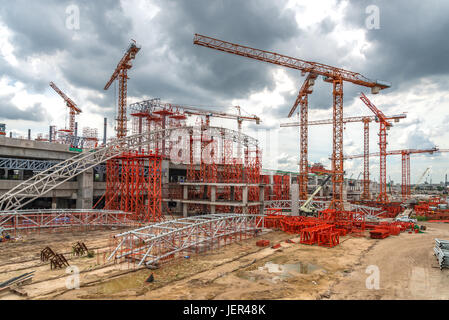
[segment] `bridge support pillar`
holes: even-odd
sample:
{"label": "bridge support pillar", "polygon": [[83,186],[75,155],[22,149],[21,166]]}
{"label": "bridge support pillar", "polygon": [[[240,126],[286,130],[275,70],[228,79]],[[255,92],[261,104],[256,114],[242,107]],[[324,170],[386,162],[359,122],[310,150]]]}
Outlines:
{"label": "bridge support pillar", "polygon": [[[216,188],[217,190],[216,186],[211,186],[211,202],[215,202],[216,200]],[[214,214],[216,213],[216,207],[213,203],[210,207],[211,212],[209,213]]]}
{"label": "bridge support pillar", "polygon": [[[188,204],[186,203],[182,203],[183,218],[184,217],[188,217]],[[188,200],[188,187],[189,186],[185,185],[183,187],[183,198],[184,200]]]}
{"label": "bridge support pillar", "polygon": [[291,207],[291,215],[294,216],[299,216],[299,184],[297,183],[293,183],[291,186],[291,198],[292,202]]}
{"label": "bridge support pillar", "polygon": [[93,205],[93,170],[91,169],[77,176],[78,186],[76,206],[77,209],[91,209]]}

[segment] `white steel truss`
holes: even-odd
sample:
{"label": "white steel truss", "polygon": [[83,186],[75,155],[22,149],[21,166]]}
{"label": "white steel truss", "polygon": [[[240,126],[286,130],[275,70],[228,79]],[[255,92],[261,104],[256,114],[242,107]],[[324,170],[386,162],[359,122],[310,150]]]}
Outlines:
{"label": "white steel truss", "polygon": [[[291,209],[292,207],[292,200],[270,200],[268,201],[264,201],[264,207],[265,209],[272,208],[276,209],[278,208],[287,209]],[[318,210],[323,210],[329,207],[330,201],[312,201],[310,205]],[[298,200],[299,206],[300,207],[304,204],[305,200]]]}
{"label": "white steel truss", "polygon": [[132,213],[112,210],[74,209],[50,209],[48,210],[22,210],[6,211],[0,212],[0,229],[7,231],[47,228],[78,227],[76,226],[113,226],[117,227],[136,226],[136,222],[130,219]]}
{"label": "white steel truss", "polygon": [[366,218],[375,218],[381,214],[386,212],[380,208],[367,206],[361,205],[353,205],[355,204],[351,205],[351,211],[356,212],[360,212],[365,214]]}
{"label": "white steel truss", "polygon": [[177,219],[161,222],[119,234],[114,236],[117,241],[117,245],[107,260],[115,259],[128,258],[138,262],[137,267],[145,263],[148,266],[156,264],[165,260],[174,258],[186,252],[199,251],[204,251],[211,248],[220,246],[220,241],[228,239],[236,239],[239,237],[254,237],[264,226],[264,215],[248,215],[227,213],[229,214],[210,214]]}
{"label": "white steel truss", "polygon": [[[35,175],[29,179],[21,183],[4,194],[0,196],[0,211],[18,209],[38,198],[44,196],[50,191],[81,173],[90,169],[97,165],[117,156],[124,152],[136,150],[140,147],[145,146],[153,142],[163,140],[168,140],[172,131],[186,130],[186,135],[197,128],[193,127],[172,128],[128,136],[120,140],[114,140],[103,147],[90,150],[79,154],[67,160],[56,164],[50,168]],[[226,136],[236,139],[240,137],[242,144],[257,146],[257,140],[248,136],[226,128],[210,127],[211,130],[216,130],[221,132]]]}

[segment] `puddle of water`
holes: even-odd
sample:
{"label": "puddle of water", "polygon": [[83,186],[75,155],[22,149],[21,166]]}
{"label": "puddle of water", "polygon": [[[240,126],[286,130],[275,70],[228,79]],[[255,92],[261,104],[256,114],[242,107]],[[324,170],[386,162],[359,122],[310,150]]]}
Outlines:
{"label": "puddle of water", "polygon": [[291,272],[303,274],[307,274],[311,273],[316,270],[321,269],[319,266],[309,263],[300,262],[292,264],[277,264],[270,261],[266,263],[264,267],[259,267],[259,270],[266,270],[270,273],[276,273],[282,276],[291,276],[290,273]]}
{"label": "puddle of water", "polygon": [[239,276],[245,279],[252,281],[267,279],[261,272],[270,274],[273,276],[269,280],[276,283],[278,281],[283,281],[297,274],[309,274],[313,272],[322,268],[316,265],[309,263],[299,262],[291,264],[277,264],[270,261],[263,266],[258,268],[258,270],[247,272]]}

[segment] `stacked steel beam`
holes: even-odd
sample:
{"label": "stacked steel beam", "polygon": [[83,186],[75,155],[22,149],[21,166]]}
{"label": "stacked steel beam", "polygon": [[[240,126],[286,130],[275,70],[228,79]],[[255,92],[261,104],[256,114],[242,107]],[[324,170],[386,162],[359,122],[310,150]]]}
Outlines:
{"label": "stacked steel beam", "polygon": [[444,268],[449,268],[449,241],[446,240],[436,239],[435,240],[434,255],[437,257],[440,268],[440,270]]}

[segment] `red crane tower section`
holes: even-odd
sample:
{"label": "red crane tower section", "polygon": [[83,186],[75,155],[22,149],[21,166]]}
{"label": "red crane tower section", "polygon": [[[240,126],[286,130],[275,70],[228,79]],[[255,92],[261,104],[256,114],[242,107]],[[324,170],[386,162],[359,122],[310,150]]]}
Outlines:
{"label": "red crane tower section", "polygon": [[72,100],[63,92],[52,82],[49,83],[50,87],[52,87],[64,100],[69,110],[69,128],[64,130],[63,131],[67,132],[72,135],[74,134],[75,128],[75,116],[80,113],[82,112]]}
{"label": "red crane tower section", "polygon": [[[390,87],[388,83],[370,80],[358,73],[335,67],[319,63],[307,61],[268,51],[262,50],[240,45],[197,34],[195,34],[193,43],[202,46],[229,53],[298,70],[304,74],[309,73],[311,78],[320,75],[325,77],[324,81],[333,83],[333,141],[332,164],[333,199],[331,207],[341,210],[343,209],[343,176],[344,172],[343,167],[343,81],[349,82],[359,85],[372,88],[372,93],[377,93],[381,90]],[[307,178],[302,167],[303,174],[300,189],[305,190]],[[297,100],[301,101],[309,94],[307,89],[300,93]],[[307,144],[302,141],[302,146],[301,155],[307,156]],[[306,103],[302,103],[301,115],[307,115]],[[306,137],[306,131],[303,131],[301,139]],[[309,85],[307,80],[303,88]],[[304,166],[304,156],[301,165]],[[294,110],[289,113],[293,114]]]}
{"label": "red crane tower section", "polygon": [[132,42],[124,55],[118,64],[110,79],[106,85],[105,84],[104,90],[108,90],[111,84],[118,78],[119,80],[119,90],[118,107],[116,129],[117,138],[120,139],[126,137],[127,133],[127,90],[128,70],[132,68],[132,60],[134,60],[136,55],[140,50],[140,47],[136,46],[135,42]]}

